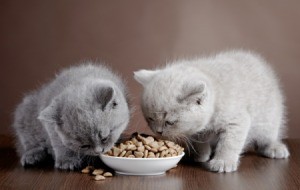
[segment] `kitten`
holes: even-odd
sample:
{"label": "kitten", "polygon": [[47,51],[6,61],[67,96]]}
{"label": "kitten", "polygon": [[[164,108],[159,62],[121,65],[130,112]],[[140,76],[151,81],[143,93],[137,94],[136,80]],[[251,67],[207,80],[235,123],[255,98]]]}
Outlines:
{"label": "kitten", "polygon": [[55,79],[38,90],[32,92],[25,97],[22,102],[17,108],[15,112],[13,126],[16,132],[18,142],[17,147],[21,160],[21,165],[34,165],[44,160],[48,155],[52,156],[55,162],[55,167],[61,169],[68,169],[72,170],[81,167],[83,157],[87,155],[96,156],[108,150],[112,147],[128,124],[130,116],[129,106],[127,100],[127,90],[120,77],[104,66],[89,63],[83,65],[72,67],[63,71],[57,75]]}
{"label": "kitten", "polygon": [[[164,69],[150,70],[141,70],[133,73],[135,78],[144,88],[142,99],[142,111],[151,129],[156,133],[172,139],[185,138],[192,142],[196,150],[194,159],[199,162],[206,162],[207,167],[212,171],[221,172],[231,172],[237,170],[240,154],[250,145],[255,145],[259,153],[270,158],[286,158],[290,155],[287,148],[282,142],[282,135],[285,124],[285,114],[284,99],[276,76],[270,66],[259,56],[250,52],[236,50],[221,53],[211,57],[192,60],[177,61],[167,65]],[[212,152],[213,144],[215,147]]]}

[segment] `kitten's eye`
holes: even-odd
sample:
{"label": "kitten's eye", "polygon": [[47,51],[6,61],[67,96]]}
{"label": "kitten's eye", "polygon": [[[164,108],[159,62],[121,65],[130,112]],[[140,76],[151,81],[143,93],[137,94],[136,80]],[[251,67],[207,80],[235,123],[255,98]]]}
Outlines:
{"label": "kitten's eye", "polygon": [[63,124],[63,122],[60,117],[57,121],[57,125],[60,126],[64,125]]}
{"label": "kitten's eye", "polygon": [[199,105],[201,105],[201,100],[199,99],[197,99],[196,103]]}
{"label": "kitten's eye", "polygon": [[166,121],[165,124],[165,126],[169,125],[170,126],[174,125],[175,123],[176,122]]}
{"label": "kitten's eye", "polygon": [[101,140],[102,143],[106,143],[107,142],[109,138],[107,137],[106,137],[102,139]]}
{"label": "kitten's eye", "polygon": [[154,119],[150,117],[148,117],[147,120],[150,121],[154,121]]}
{"label": "kitten's eye", "polygon": [[88,149],[92,146],[88,145],[83,145],[79,148],[84,149]]}
{"label": "kitten's eye", "polygon": [[119,105],[114,101],[113,100],[112,107],[113,109],[117,107],[115,106]]}

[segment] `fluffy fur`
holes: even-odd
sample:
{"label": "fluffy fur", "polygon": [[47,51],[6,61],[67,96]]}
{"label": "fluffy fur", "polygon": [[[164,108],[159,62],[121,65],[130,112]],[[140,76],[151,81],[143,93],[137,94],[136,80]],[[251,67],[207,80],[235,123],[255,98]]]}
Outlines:
{"label": "fluffy fur", "polygon": [[126,88],[121,79],[105,66],[89,64],[85,64],[67,69],[58,74],[55,79],[38,90],[32,92],[25,97],[22,103],[16,108],[13,126],[16,132],[18,142],[17,146],[22,165],[34,165],[41,162],[50,154],[55,161],[55,167],[62,169],[72,169],[79,168],[82,163],[82,158],[87,155],[95,156],[110,149],[117,140],[122,132],[127,126],[130,117]]}
{"label": "fluffy fur", "polygon": [[156,133],[172,139],[185,139],[193,145],[195,160],[201,162],[206,162],[209,170],[219,172],[231,172],[237,170],[240,155],[248,145],[255,145],[258,152],[267,157],[274,158],[287,158],[289,154],[287,148],[282,142],[282,131],[285,126],[285,115],[284,98],[276,76],[270,66],[259,56],[251,52],[235,50],[221,53],[211,57],[178,61],[168,64],[165,68],[154,70],[141,70],[134,73],[135,79],[145,87],[142,98],[142,111],[151,129]]}

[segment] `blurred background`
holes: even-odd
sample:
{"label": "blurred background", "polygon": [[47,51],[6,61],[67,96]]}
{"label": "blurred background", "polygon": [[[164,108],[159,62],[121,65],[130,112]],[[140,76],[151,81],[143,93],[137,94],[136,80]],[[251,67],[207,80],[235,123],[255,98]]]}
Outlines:
{"label": "blurred background", "polygon": [[242,1],[237,0],[217,1],[205,0],[201,1],[163,0],[144,1],[136,0],[116,1],[89,0],[81,1],[77,0],[67,1],[54,0],[50,1],[32,0],[27,1],[13,0],[0,0],[0,84],[1,88],[0,99],[0,135],[11,135],[12,112],[25,93],[37,88],[54,77],[55,73],[64,67],[77,64],[84,60],[96,60],[104,62],[111,66],[114,70],[122,74],[127,81],[130,92],[133,97],[133,104],[136,108],[129,127],[129,132],[148,130],[140,110],[140,99],[142,88],[133,78],[133,71],[144,68],[149,69],[178,58],[188,58],[215,53],[225,49],[239,48],[250,49],[258,52],[266,58],[273,66],[281,79],[284,90],[287,98],[289,138],[300,138],[300,118],[297,114],[300,110],[300,91],[299,87],[300,73],[300,1],[296,0]]}

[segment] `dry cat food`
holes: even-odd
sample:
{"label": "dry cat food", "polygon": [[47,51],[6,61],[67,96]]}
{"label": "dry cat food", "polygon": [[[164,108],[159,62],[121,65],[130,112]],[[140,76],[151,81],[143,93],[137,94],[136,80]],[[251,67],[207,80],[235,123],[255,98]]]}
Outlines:
{"label": "dry cat food", "polygon": [[177,144],[171,141],[165,140],[156,140],[154,137],[150,136],[145,136],[138,134],[134,134],[132,138],[131,139],[119,144],[118,146],[115,146],[104,155],[119,157],[138,158],[160,158],[177,156],[182,154],[184,150],[184,148]]}
{"label": "dry cat food", "polygon": [[105,170],[101,169],[94,169],[94,167],[92,166],[88,166],[80,171],[85,174],[90,174],[90,173],[95,176],[94,179],[94,180],[98,181],[101,180],[105,180],[107,176],[108,177],[112,177],[114,175],[110,172],[105,172]]}

